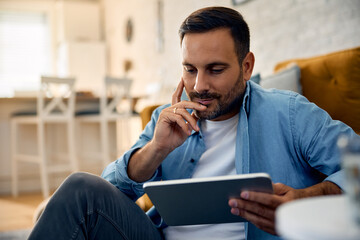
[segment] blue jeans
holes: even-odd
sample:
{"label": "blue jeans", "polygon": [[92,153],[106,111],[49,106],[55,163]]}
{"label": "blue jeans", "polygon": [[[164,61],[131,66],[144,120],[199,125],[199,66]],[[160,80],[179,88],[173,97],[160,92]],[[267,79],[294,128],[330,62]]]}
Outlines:
{"label": "blue jeans", "polygon": [[144,211],[123,193],[107,181],[97,176],[85,173],[76,173],[68,177],[52,197],[46,207],[42,215],[32,231],[29,238],[30,240],[37,239],[104,239],[108,240],[115,239],[119,240],[122,239],[163,239],[162,233],[153,224]]}

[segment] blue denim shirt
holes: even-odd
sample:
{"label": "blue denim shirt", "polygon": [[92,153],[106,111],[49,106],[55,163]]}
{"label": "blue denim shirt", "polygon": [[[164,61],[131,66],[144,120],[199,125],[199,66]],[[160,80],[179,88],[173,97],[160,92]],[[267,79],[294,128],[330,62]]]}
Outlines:
{"label": "blue denim shirt", "polygon": [[[296,189],[308,187],[325,180],[333,182],[342,188],[343,184],[342,172],[340,168],[340,153],[336,145],[336,140],[340,134],[355,134],[351,128],[339,121],[332,120],[328,114],[299,94],[293,92],[273,89],[269,90],[264,89],[248,80],[243,102],[239,114],[239,122],[237,127],[235,165],[237,174],[264,172],[269,174],[274,182],[279,182]],[[197,163],[205,150],[205,146],[201,131],[197,132],[193,131],[184,143],[168,155],[149,181],[191,178]],[[138,198],[144,194],[142,183],[132,181],[127,174],[127,165],[132,154],[138,149],[143,147],[153,136],[155,126],[161,110],[170,105],[165,105],[155,110],[150,121],[133,147],[117,160],[106,167],[102,176],[134,200]],[[278,239],[278,237],[265,233],[250,223],[246,226],[247,234],[247,239]]]}

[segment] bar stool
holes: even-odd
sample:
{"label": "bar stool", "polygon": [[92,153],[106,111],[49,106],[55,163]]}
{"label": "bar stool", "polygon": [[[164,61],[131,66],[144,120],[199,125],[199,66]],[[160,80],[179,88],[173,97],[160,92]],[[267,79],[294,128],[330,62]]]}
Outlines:
{"label": "bar stool", "polygon": [[[128,147],[129,147],[130,131],[129,121],[133,115],[131,108],[130,109],[131,103],[130,91],[132,80],[127,78],[104,77],[103,91],[100,96],[100,108],[87,110],[78,111],[75,113],[76,117],[77,138],[77,142],[81,142],[80,138],[83,132],[83,124],[88,123],[99,125],[100,139],[100,152],[96,153],[91,153],[91,157],[101,158],[103,167],[106,167],[108,164],[116,159],[118,155]],[[117,145],[115,142],[115,147],[111,148],[110,145],[110,133],[115,135],[120,124],[122,124],[121,133],[121,137],[115,137],[114,141],[121,140],[120,149],[120,153],[117,149]],[[80,159],[85,157],[89,150],[90,149],[84,149],[79,148],[78,154]],[[111,132],[109,130],[110,124],[115,124],[116,130]],[[128,101],[130,99],[128,106],[124,108],[124,101]]]}
{"label": "bar stool", "polygon": [[[49,175],[53,173],[59,173],[75,171],[78,169],[74,145],[74,115],[75,95],[74,88],[75,78],[67,78],[51,77],[41,76],[41,87],[37,99],[37,110],[33,112],[22,112],[14,113],[11,120],[12,180],[12,195],[17,196],[19,192],[18,186],[19,184],[19,162],[25,162],[38,164],[40,169],[41,187],[43,195],[46,199],[50,194]],[[67,154],[62,154],[60,158],[65,158],[67,161],[55,164],[50,164],[48,150],[50,147],[48,143],[58,136],[54,135],[48,139],[46,138],[47,128],[51,124],[65,124],[67,137]],[[21,143],[23,146],[27,143],[22,143],[20,135],[22,128],[25,127],[36,127],[37,135],[34,140],[37,144],[37,154],[24,153],[21,149]]]}

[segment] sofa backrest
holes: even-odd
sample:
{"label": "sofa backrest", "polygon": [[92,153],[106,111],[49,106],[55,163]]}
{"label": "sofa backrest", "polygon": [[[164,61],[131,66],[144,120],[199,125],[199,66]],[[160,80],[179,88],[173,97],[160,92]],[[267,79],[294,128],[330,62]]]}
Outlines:
{"label": "sofa backrest", "polygon": [[289,64],[294,62],[301,68],[301,77],[300,81],[302,86],[302,93],[309,101],[313,102],[323,109],[327,111],[333,119],[342,121],[352,127],[354,131],[360,134],[360,47],[349,49],[320,56],[303,59],[293,59],[278,63],[275,67],[275,72],[284,68]]}

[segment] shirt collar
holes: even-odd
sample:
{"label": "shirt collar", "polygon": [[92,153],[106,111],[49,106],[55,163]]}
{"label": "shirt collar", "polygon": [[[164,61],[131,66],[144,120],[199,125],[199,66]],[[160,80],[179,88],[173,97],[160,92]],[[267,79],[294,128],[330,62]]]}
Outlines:
{"label": "shirt collar", "polygon": [[250,80],[246,82],[246,86],[245,93],[243,98],[242,107],[245,111],[248,114],[250,110],[250,93],[251,85]]}

